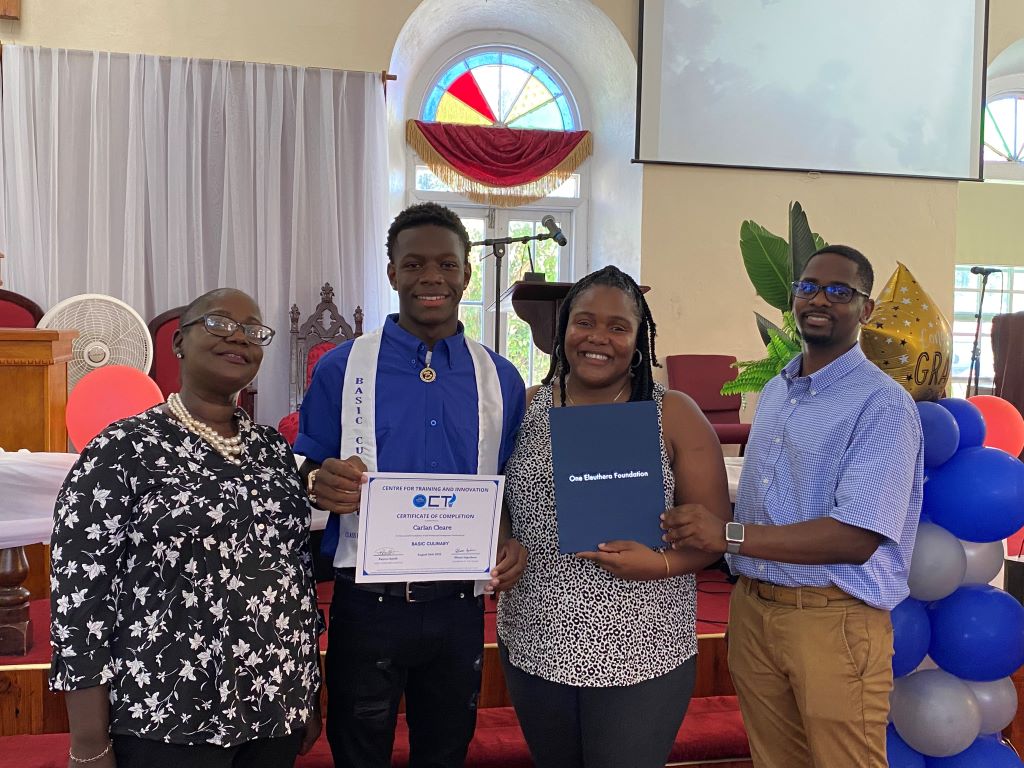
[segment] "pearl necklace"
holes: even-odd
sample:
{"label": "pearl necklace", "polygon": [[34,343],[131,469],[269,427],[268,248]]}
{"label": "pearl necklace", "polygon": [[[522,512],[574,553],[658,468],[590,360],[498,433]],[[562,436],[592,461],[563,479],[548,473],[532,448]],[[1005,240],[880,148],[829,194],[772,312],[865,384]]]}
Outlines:
{"label": "pearl necklace", "polygon": [[[628,380],[622,387],[617,394],[609,404],[617,402],[624,392],[627,386],[631,382]],[[566,397],[570,405],[574,406],[578,405],[574,400],[568,390],[568,386],[566,386],[565,391]]]}
{"label": "pearl necklace", "polygon": [[188,430],[200,437],[209,444],[229,462],[239,466],[243,447],[240,434],[229,438],[223,437],[206,424],[193,417],[184,405],[178,393],[171,393],[167,399],[167,406],[173,416]]}

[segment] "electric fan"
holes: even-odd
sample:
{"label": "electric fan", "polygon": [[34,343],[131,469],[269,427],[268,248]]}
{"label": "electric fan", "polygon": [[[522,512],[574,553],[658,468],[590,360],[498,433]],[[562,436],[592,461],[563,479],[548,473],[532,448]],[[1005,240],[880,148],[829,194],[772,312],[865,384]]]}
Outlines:
{"label": "electric fan", "polygon": [[60,302],[44,314],[36,327],[55,330],[77,330],[79,334],[73,343],[72,358],[67,365],[69,392],[84,375],[95,369],[112,365],[130,366],[148,374],[152,361],[153,351],[151,338],[147,326],[139,314],[127,304],[115,298],[99,294],[81,294]]}

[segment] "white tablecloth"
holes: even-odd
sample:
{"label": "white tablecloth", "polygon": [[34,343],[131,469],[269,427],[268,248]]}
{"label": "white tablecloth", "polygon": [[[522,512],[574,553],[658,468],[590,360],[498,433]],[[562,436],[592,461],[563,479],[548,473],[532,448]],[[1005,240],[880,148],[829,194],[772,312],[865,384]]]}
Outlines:
{"label": "white tablecloth", "polygon": [[[77,454],[55,453],[0,452],[0,549],[4,548],[49,542],[52,525],[52,514],[57,494],[66,476],[77,459]],[[736,457],[725,457],[729,483],[730,497],[734,500],[744,459]],[[322,530],[325,526],[329,513],[313,509],[312,530]],[[296,456],[297,462],[301,465],[302,457]]]}

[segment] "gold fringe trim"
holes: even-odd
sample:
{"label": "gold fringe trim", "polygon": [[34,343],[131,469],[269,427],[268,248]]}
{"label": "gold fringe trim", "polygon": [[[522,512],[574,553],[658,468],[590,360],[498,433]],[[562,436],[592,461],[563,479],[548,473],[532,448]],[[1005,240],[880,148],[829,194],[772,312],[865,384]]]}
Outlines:
{"label": "gold fringe trim", "polygon": [[435,150],[413,120],[407,120],[406,138],[407,142],[437,177],[454,191],[480,204],[504,208],[512,208],[536,202],[545,198],[565,182],[593,152],[593,136],[588,132],[565,158],[547,174],[529,183],[507,187],[493,186],[470,179],[457,171]]}

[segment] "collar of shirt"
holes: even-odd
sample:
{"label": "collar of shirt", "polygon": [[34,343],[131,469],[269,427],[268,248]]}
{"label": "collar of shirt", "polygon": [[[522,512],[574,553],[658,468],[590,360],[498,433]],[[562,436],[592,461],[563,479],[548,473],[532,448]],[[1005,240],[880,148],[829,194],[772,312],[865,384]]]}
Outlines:
{"label": "collar of shirt", "polygon": [[[438,369],[446,365],[449,370],[471,363],[470,355],[466,345],[463,323],[458,322],[456,334],[435,342],[431,359],[431,368]],[[425,365],[427,349],[426,343],[403,328],[398,323],[399,314],[393,314],[388,316],[383,327],[383,338],[405,356],[415,358]]]}
{"label": "collar of shirt", "polygon": [[828,387],[846,376],[867,360],[866,356],[858,343],[849,350],[832,362],[810,375],[801,377],[800,372],[804,354],[799,354],[782,369],[782,377],[790,389],[795,382],[803,380],[816,392],[824,391]]}

